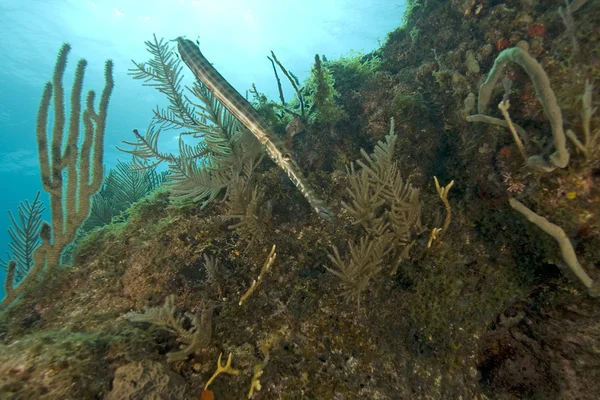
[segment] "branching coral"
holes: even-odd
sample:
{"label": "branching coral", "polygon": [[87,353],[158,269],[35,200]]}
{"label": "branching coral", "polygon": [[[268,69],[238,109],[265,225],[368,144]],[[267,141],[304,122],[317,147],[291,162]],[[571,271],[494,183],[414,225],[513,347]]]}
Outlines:
{"label": "branching coral", "polygon": [[237,219],[238,222],[229,226],[230,229],[235,229],[248,240],[249,245],[253,243],[260,238],[264,238],[270,226],[272,208],[270,202],[265,200],[265,193],[263,188],[258,186],[249,186],[247,182],[241,179],[236,179],[230,187],[227,204],[229,209],[228,213],[224,217],[230,219]]}
{"label": "branching coral", "polygon": [[[8,274],[6,281],[7,285],[12,288],[13,282],[18,283],[23,280],[29,271],[34,265],[34,252],[41,245],[39,235],[42,222],[42,214],[45,208],[39,197],[40,193],[39,191],[31,204],[29,201],[21,202],[18,207],[18,222],[9,210],[9,216],[12,222],[13,226],[7,229],[12,242],[8,244],[13,254],[7,254],[8,262],[0,258],[0,267],[7,269]],[[14,266],[9,262],[14,260]]]}
{"label": "branching coral", "polygon": [[309,96],[305,97],[309,108],[309,113],[312,119],[316,122],[330,124],[347,116],[343,109],[336,105],[336,99],[339,95],[334,86],[334,79],[330,72],[324,67],[319,55],[315,55],[315,62],[311,71],[311,78],[307,81],[306,88]]}
{"label": "branching coral", "polygon": [[400,263],[407,255],[411,245],[413,230],[420,228],[420,210],[419,191],[403,180],[393,156],[397,137],[394,131],[394,123],[392,118],[390,129],[385,142],[379,141],[372,155],[361,149],[363,160],[358,160],[357,164],[362,168],[357,172],[352,163],[348,169],[350,187],[347,189],[351,199],[351,203],[342,202],[342,206],[354,219],[354,224],[360,224],[367,234],[361,238],[358,246],[348,243],[350,256],[345,260],[341,257],[337,248],[333,247],[333,254],[328,256],[338,269],[327,269],[342,279],[344,288],[343,295],[347,298],[356,298],[360,303],[360,296],[368,287],[370,280],[380,273],[385,264],[392,265],[390,273],[395,274]]}
{"label": "branching coral", "polygon": [[355,224],[360,223],[367,232],[376,236],[382,236],[385,232],[392,233],[400,245],[407,245],[410,241],[410,231],[412,227],[420,225],[420,212],[419,191],[403,180],[400,174],[397,164],[393,159],[394,148],[398,137],[394,132],[394,124],[392,118],[390,130],[385,142],[379,141],[371,155],[361,149],[364,160],[358,160],[357,164],[361,167],[361,171],[355,171],[353,164],[348,169],[350,187],[348,192],[352,200],[351,204],[342,201],[343,206],[355,220]]}
{"label": "branching coral", "polygon": [[451,220],[452,213],[450,204],[448,200],[448,194],[450,190],[454,184],[454,180],[444,187],[440,186],[439,182],[436,176],[434,176],[434,182],[438,193],[443,203],[446,210],[446,215],[444,223],[443,228],[434,228],[431,232],[427,248],[431,247],[432,241],[438,238],[441,231],[443,235],[448,230]]}
{"label": "branching coral", "polygon": [[177,317],[174,301],[174,296],[170,295],[165,299],[165,303],[162,307],[150,308],[146,308],[144,313],[138,313],[132,312],[125,315],[127,319],[133,322],[147,322],[173,333],[177,336],[177,340],[181,343],[181,350],[167,353],[167,362],[174,362],[183,360],[198,349],[208,346],[212,333],[212,308],[209,306],[203,308],[201,313],[197,313],[190,318],[192,327],[188,330],[183,327],[188,316],[184,315]]}
{"label": "branching coral", "polygon": [[[57,268],[61,255],[69,243],[73,241],[78,230],[89,214],[92,195],[101,187],[103,171],[104,140],[107,113],[109,101],[114,85],[112,74],[113,66],[112,61],[108,60],[105,66],[105,86],[102,93],[97,112],[94,105],[95,92],[90,89],[85,100],[85,108],[82,113],[81,106],[84,73],[87,62],[82,59],[77,64],[70,100],[71,111],[67,125],[63,79],[67,64],[67,57],[71,47],[64,43],[59,52],[52,80],[45,85],[37,117],[36,128],[41,177],[44,190],[50,194],[50,207],[52,219],[52,226],[44,223],[40,229],[41,245],[34,253],[34,264],[29,273],[18,286],[13,287],[12,282],[6,283],[7,293],[0,307],[4,308],[17,298],[29,284],[39,278],[40,274],[46,270],[50,272]],[[47,128],[51,103],[54,108],[53,128],[50,135]],[[66,180],[62,177],[66,171]]]}
{"label": "branching coral", "polygon": [[350,241],[348,242],[349,256],[343,260],[336,246],[333,246],[333,254],[328,254],[336,269],[324,267],[329,271],[341,279],[343,288],[342,293],[347,302],[355,298],[359,307],[362,293],[369,288],[370,280],[380,272],[383,267],[384,258],[392,249],[389,242],[384,238],[374,238],[367,236],[360,238],[358,246],[356,246]]}
{"label": "branching coral", "polygon": [[[262,157],[260,144],[248,131],[240,127],[239,123],[202,83],[196,81],[193,86],[184,90],[181,84],[181,60],[175,58],[167,42],[155,38],[145,43],[152,57],[147,63],[135,63],[135,68],[130,71],[134,78],[144,80],[146,85],[154,87],[166,96],[171,104],[165,109],[155,109],[153,123],[144,136],[134,129],[136,141],[124,143],[134,148],[123,150],[148,163],[138,165],[139,168],[151,168],[162,162],[166,162],[169,166],[170,189],[176,198],[202,202],[202,206],[206,206],[238,179],[248,180]],[[178,155],[159,151],[158,140],[163,129],[181,129]],[[192,136],[196,139],[203,139],[194,145],[189,145],[183,140],[183,136]],[[194,97],[199,104],[192,102]]]}
{"label": "branching coral", "polygon": [[240,307],[247,299],[257,288],[262,281],[265,274],[269,271],[277,256],[275,252],[277,246],[273,245],[272,248],[265,261],[258,277],[253,282],[249,289],[241,296],[239,303]]}
{"label": "branching coral", "polygon": [[233,375],[238,375],[241,371],[236,369],[231,366],[232,362],[232,354],[230,353],[227,360],[226,364],[222,366],[221,358],[222,360],[222,352],[219,356],[217,364],[217,368],[214,373],[204,386],[204,391],[208,391],[208,388],[215,378],[222,373],[227,373]]}
{"label": "branching coral", "polygon": [[101,189],[92,197],[92,205],[90,213],[83,226],[83,231],[90,231],[95,228],[111,223],[114,218],[118,216],[130,206],[166,182],[166,173],[158,173],[155,168],[138,168],[135,162],[127,163],[118,160],[116,167],[110,170],[108,174],[105,178]]}

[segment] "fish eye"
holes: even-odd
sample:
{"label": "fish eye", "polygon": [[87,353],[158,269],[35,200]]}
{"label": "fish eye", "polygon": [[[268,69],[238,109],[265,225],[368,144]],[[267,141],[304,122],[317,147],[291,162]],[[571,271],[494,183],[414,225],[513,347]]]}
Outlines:
{"label": "fish eye", "polygon": [[286,152],[282,155],[282,159],[285,161],[290,161],[291,159],[291,154]]}
{"label": "fish eye", "polygon": [[323,207],[316,207],[315,209],[318,215],[323,218],[326,219],[330,219],[333,217],[333,213],[329,210]]}

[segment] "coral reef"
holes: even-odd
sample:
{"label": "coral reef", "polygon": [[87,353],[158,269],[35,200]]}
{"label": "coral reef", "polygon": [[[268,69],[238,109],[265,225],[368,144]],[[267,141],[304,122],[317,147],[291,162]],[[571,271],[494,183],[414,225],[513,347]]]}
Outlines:
{"label": "coral reef", "polygon": [[[169,53],[168,41],[149,41],[152,60],[135,66],[139,79],[157,72],[171,107],[157,110],[153,128],[136,136],[135,159],[170,163],[176,181],[132,205],[122,218],[84,235],[73,253],[71,268],[58,268],[42,282],[34,282],[0,317],[0,397],[81,399],[106,397],[306,399],[447,399],[596,398],[600,388],[598,363],[600,302],[587,294],[600,275],[600,176],[597,144],[599,71],[597,62],[599,2],[530,1],[412,0],[404,22],[375,53],[333,61],[322,56],[311,82],[299,83],[272,54],[272,65],[294,83],[301,99],[270,101],[253,88],[255,111],[272,126],[273,139],[284,139],[305,182],[324,188],[334,219],[319,219],[280,168],[263,156],[264,150],[201,85],[183,89],[177,59]],[[160,130],[175,126],[206,140],[175,154],[162,154],[156,146]],[[478,90],[491,70],[498,85],[484,85],[490,104],[502,105],[474,118]],[[548,123],[557,124],[555,105],[560,109],[566,141],[549,134]],[[526,165],[522,150],[548,161],[544,172]],[[579,266],[589,279],[576,279],[570,269]],[[188,101],[195,96],[207,107],[200,109]],[[315,99],[318,80],[327,85]],[[506,60],[524,56],[522,66]],[[550,87],[557,102],[547,101]]]}

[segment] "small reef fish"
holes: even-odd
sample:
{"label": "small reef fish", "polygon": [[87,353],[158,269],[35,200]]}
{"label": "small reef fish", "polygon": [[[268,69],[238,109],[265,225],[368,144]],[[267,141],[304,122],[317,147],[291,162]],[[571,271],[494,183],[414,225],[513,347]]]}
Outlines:
{"label": "small reef fish", "polygon": [[305,181],[304,177],[300,174],[299,169],[291,157],[290,153],[282,149],[281,145],[276,143],[276,134],[246,99],[235,90],[210,63],[201,53],[198,46],[190,40],[178,36],[176,40],[181,58],[193,73],[223,105],[226,109],[240,121],[259,141],[265,148],[268,155],[281,169],[285,171],[289,178],[300,191],[310,204],[314,211],[323,218],[331,218],[334,214],[326,208],[324,202],[319,198],[315,194]]}

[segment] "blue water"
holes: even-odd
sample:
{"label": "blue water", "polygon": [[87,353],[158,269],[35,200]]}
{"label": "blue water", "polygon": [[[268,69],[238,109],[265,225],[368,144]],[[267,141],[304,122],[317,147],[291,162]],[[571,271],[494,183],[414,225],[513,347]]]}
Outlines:
{"label": "blue water", "polygon": [[[4,259],[8,246],[9,209],[15,214],[19,201],[34,198],[36,192],[41,189],[35,135],[35,122],[43,85],[50,79],[58,50],[63,42],[70,43],[69,69],[65,75],[65,90],[70,91],[74,66],[79,58],[88,60],[84,89],[93,89],[100,93],[104,85],[103,73],[104,61],[109,58],[114,61],[115,87],[109,107],[107,132],[105,139],[105,163],[108,169],[119,159],[127,161],[128,157],[114,148],[123,140],[131,140],[133,127],[144,131],[157,104],[164,105],[164,97],[127,75],[127,70],[133,66],[131,60],[144,61],[148,59],[144,41],[152,39],[152,33],[170,40],[182,35],[194,40],[199,39],[203,53],[238,91],[244,93],[254,82],[258,89],[273,99],[278,99],[277,89],[270,64],[266,57],[272,49],[284,65],[302,80],[308,76],[315,53],[324,54],[331,60],[353,49],[367,52],[375,49],[400,22],[404,10],[402,2],[349,0],[259,1],[225,0],[214,1],[166,0],[93,1],[76,0],[1,0],[0,5],[0,52],[3,66],[0,70],[0,177],[3,187],[0,203],[0,254]],[[177,134],[163,136],[162,151],[177,151]],[[0,282],[4,282],[4,270],[0,268]],[[286,87],[286,96],[291,99],[291,88]],[[44,219],[50,219],[47,205]],[[48,204],[46,193],[41,198]]]}

